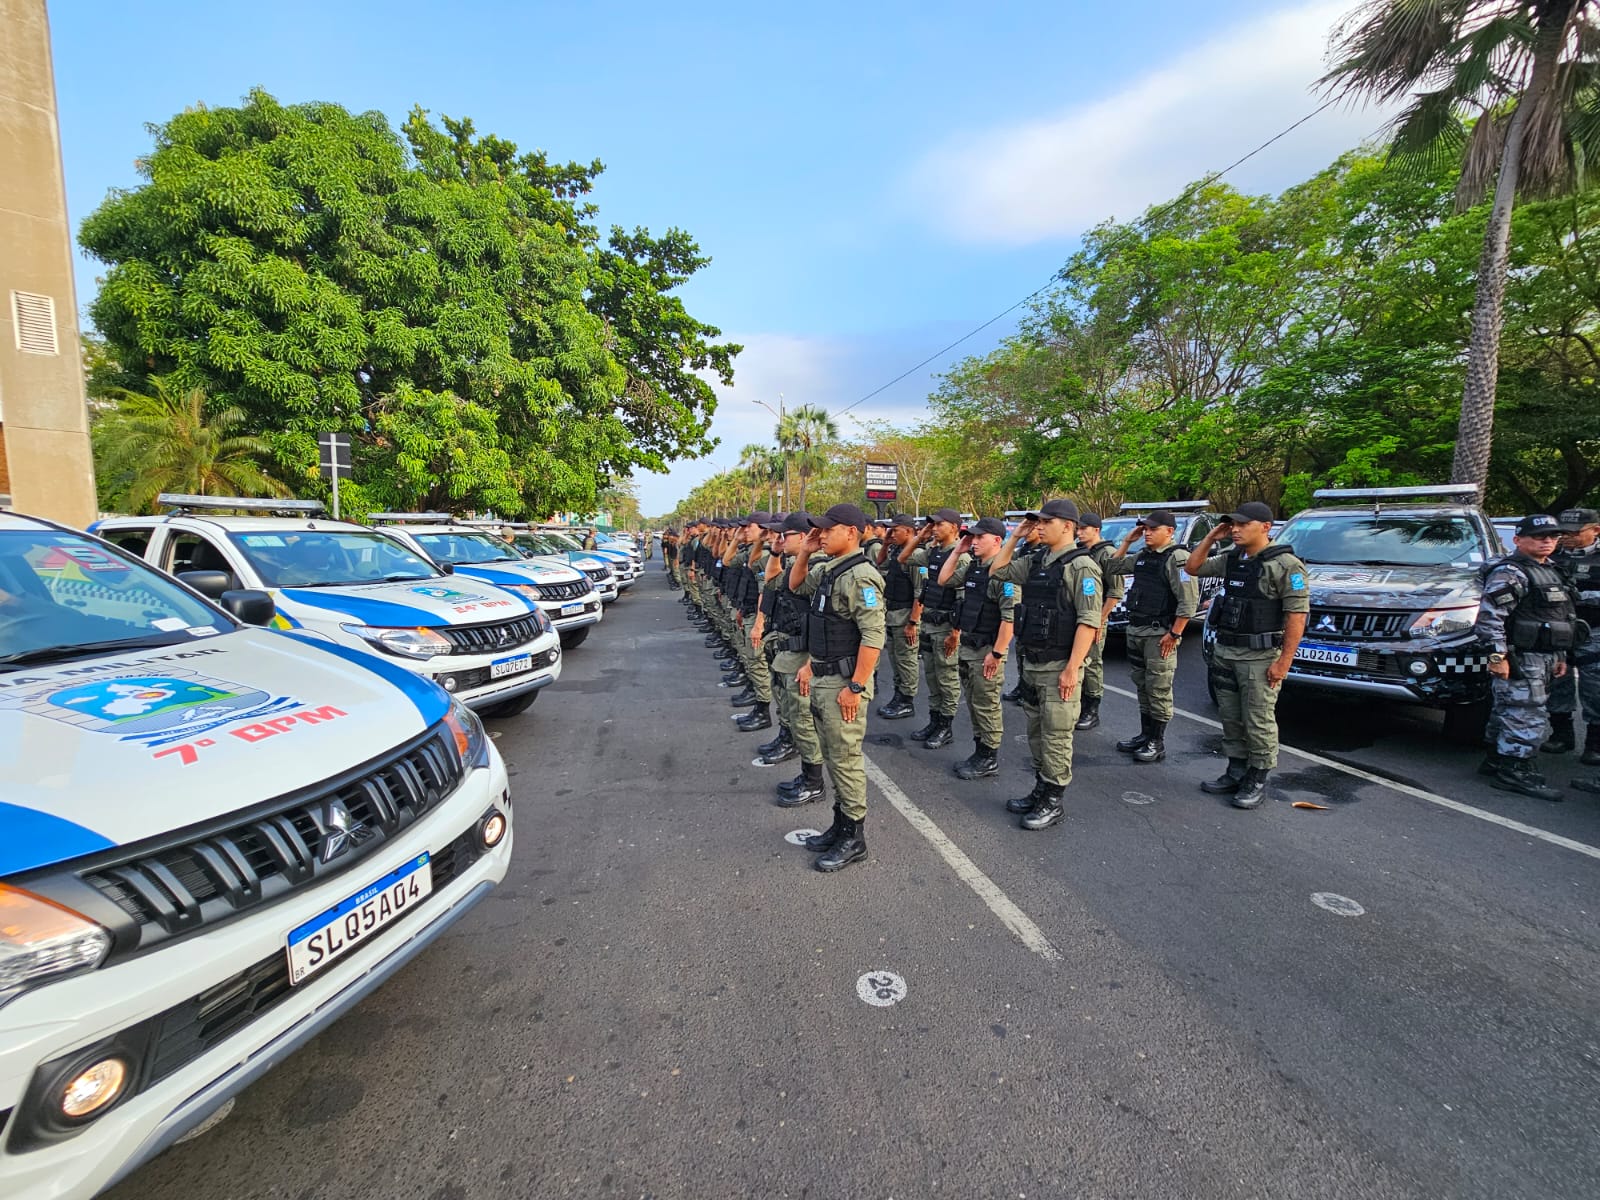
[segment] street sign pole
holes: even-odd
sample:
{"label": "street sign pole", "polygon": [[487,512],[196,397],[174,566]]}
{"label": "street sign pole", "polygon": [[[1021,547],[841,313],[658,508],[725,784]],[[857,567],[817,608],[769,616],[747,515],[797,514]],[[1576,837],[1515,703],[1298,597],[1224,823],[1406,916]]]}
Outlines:
{"label": "street sign pole", "polygon": [[887,505],[897,500],[898,469],[895,463],[865,463],[864,468],[864,484],[865,498],[875,506],[877,518],[881,521],[887,516]]}
{"label": "street sign pole", "polygon": [[331,481],[332,505],[332,515],[335,520],[340,519],[340,498],[339,479],[352,475],[349,435],[334,433],[322,433],[318,435],[320,473]]}
{"label": "street sign pole", "polygon": [[333,476],[332,483],[332,516],[334,520],[340,520],[340,514],[339,476],[336,470]]}

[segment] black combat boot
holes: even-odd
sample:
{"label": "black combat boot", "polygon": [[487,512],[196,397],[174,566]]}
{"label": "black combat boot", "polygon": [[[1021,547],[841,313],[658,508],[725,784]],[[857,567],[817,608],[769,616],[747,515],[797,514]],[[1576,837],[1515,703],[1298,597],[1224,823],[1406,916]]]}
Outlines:
{"label": "black combat boot", "polygon": [[1222,795],[1231,795],[1238,791],[1242,780],[1248,769],[1247,759],[1229,757],[1227,768],[1221,776],[1214,780],[1201,783],[1201,790],[1209,794]]}
{"label": "black combat boot", "polygon": [[1549,714],[1549,719],[1552,729],[1552,736],[1540,746],[1541,753],[1552,754],[1564,754],[1572,751],[1576,745],[1574,718],[1573,713]]}
{"label": "black combat boot", "polygon": [[1020,678],[1018,684],[1009,692],[1003,693],[1002,700],[1007,703],[1020,704],[1021,700],[1022,683]]}
{"label": "black combat boot", "polygon": [[1141,763],[1155,763],[1165,760],[1164,733],[1167,723],[1151,718],[1150,723],[1150,733],[1144,744],[1132,754],[1134,761]]}
{"label": "black combat boot", "polygon": [[1592,794],[1600,794],[1600,775],[1589,778],[1573,780],[1570,786],[1577,790]]}
{"label": "black combat boot", "polygon": [[1497,774],[1502,760],[1500,755],[1493,748],[1486,750],[1484,758],[1476,769],[1479,776],[1492,777]]}
{"label": "black combat boot", "polygon": [[714,630],[703,639],[703,644],[708,648],[714,648],[723,644],[722,635]]}
{"label": "black combat boot", "polygon": [[923,740],[924,748],[931,750],[950,745],[953,741],[952,718],[941,714],[934,718],[938,723],[936,729]]}
{"label": "black combat boot", "polygon": [[817,853],[832,849],[840,836],[841,824],[845,819],[837,803],[833,807],[833,821],[829,828],[821,833],[812,835],[806,838],[803,844],[807,849]]}
{"label": "black combat boot", "polygon": [[732,669],[724,672],[719,683],[720,687],[742,686],[748,683],[748,677],[742,669]]}
{"label": "black combat boot", "polygon": [[1006,808],[1008,812],[1020,814],[1029,812],[1035,807],[1047,786],[1041,776],[1036,773],[1033,788],[1027,795],[1010,799],[1006,802]]}
{"label": "black combat boot", "polygon": [[780,721],[777,736],[757,748],[759,754],[764,755],[776,750],[783,742],[789,739],[790,733],[787,725]]}
{"label": "black combat boot", "polygon": [[1099,709],[1102,697],[1096,696],[1084,696],[1082,703],[1079,717],[1074,727],[1078,731],[1093,729],[1100,724]]}
{"label": "black combat boot", "polygon": [[835,872],[852,863],[866,859],[868,851],[864,838],[864,820],[858,821],[841,815],[838,819],[840,823],[840,831],[832,847],[825,851],[815,862],[816,869],[826,873]]}
{"label": "black combat boot", "polygon": [[763,766],[775,766],[799,756],[799,751],[792,738],[790,731],[786,728],[780,726],[780,735],[775,743],[766,743],[772,749],[763,749],[757,761]]}
{"label": "black combat boot", "polygon": [[959,778],[971,780],[997,774],[999,769],[998,748],[985,745],[982,741],[975,739],[975,750],[971,756],[955,766],[954,771]]}
{"label": "black combat boot", "polygon": [[745,716],[738,718],[735,722],[735,727],[742,732],[752,732],[769,729],[773,726],[770,708],[770,702],[762,702],[758,701]]}
{"label": "black combat boot", "polygon": [[778,793],[777,806],[787,808],[797,807],[823,798],[825,791],[823,764],[802,763],[801,775],[789,784],[779,786]]}
{"label": "black combat boot", "polygon": [[[1586,728],[1585,741],[1580,761],[1583,765],[1592,766],[1600,765],[1600,724],[1588,724]],[[1594,669],[1600,669],[1600,664],[1596,664]]]}
{"label": "black combat boot", "polygon": [[1266,797],[1269,774],[1268,769],[1249,766],[1230,798],[1230,802],[1234,807],[1242,809],[1253,809],[1259,807]]}
{"label": "black combat boot", "polygon": [[1115,744],[1115,749],[1120,752],[1132,754],[1142,748],[1149,739],[1150,735],[1151,718],[1148,714],[1140,712],[1141,730],[1139,734],[1119,741]]}
{"label": "black combat boot", "polygon": [[930,711],[928,723],[924,726],[912,732],[909,736],[911,740],[921,742],[933,733],[938,727],[939,718],[937,713]]}
{"label": "black combat boot", "polygon": [[1065,787],[1047,784],[1042,790],[1040,797],[1033,808],[1021,818],[1020,824],[1021,828],[1032,831],[1045,829],[1061,821],[1065,817],[1061,802]]}
{"label": "black combat boot", "polygon": [[746,707],[758,703],[752,686],[747,686],[744,690],[730,698],[730,706],[735,707]]}
{"label": "black combat boot", "polygon": [[1548,786],[1539,770],[1534,767],[1532,759],[1502,757],[1499,766],[1489,785],[1497,789],[1551,802],[1558,802],[1564,799],[1563,792]]}
{"label": "black combat boot", "polygon": [[891,699],[879,707],[875,712],[878,717],[891,720],[908,718],[915,715],[915,708],[912,699],[895,690]]}

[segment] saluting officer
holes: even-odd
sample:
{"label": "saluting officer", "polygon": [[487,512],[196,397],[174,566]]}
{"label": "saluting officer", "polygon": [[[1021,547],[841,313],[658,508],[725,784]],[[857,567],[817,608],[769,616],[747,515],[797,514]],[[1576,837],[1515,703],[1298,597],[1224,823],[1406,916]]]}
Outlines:
{"label": "saluting officer", "polygon": [[[1126,642],[1131,678],[1138,695],[1141,733],[1118,742],[1116,748],[1144,764],[1165,759],[1164,732],[1173,715],[1173,684],[1177,663],[1177,653],[1186,626],[1198,608],[1198,586],[1183,569],[1183,559],[1175,542],[1176,516],[1169,510],[1156,510],[1143,517],[1126,534],[1113,555],[1101,563],[1102,571],[1119,577],[1133,575],[1126,601],[1128,620]],[[1142,539],[1144,544],[1137,555],[1130,554],[1132,544]]]}
{"label": "saluting officer", "polygon": [[[874,670],[885,640],[883,578],[860,550],[860,538],[867,520],[856,505],[840,504],[809,520],[812,527],[790,570],[790,588],[808,599],[808,663],[797,676],[802,695],[807,695],[835,792],[834,821],[827,831],[807,839],[807,848],[822,852],[816,868],[828,873],[865,858],[866,778],[863,751],[866,723],[864,704],[870,702]],[[825,549],[831,561],[811,565],[811,553]]]}
{"label": "saluting officer", "polygon": [[754,703],[749,712],[735,721],[736,728],[744,733],[771,728],[772,683],[766,655],[760,644],[752,637],[768,554],[766,546],[766,525],[772,521],[772,514],[758,511],[746,516],[742,534],[744,548],[739,564],[732,607],[739,658],[754,697]]}
{"label": "saluting officer", "polygon": [[1102,620],[1085,666],[1081,711],[1076,727],[1080,732],[1097,727],[1100,722],[1099,713],[1104,691],[1104,651],[1106,635],[1106,621],[1125,591],[1121,573],[1110,573],[1105,564],[1116,552],[1116,548],[1102,536],[1102,517],[1093,511],[1083,511],[1080,516],[1077,534],[1077,544],[1088,552],[1102,572]]}
{"label": "saluting officer", "polygon": [[[1034,556],[1044,553],[1045,549],[1041,541],[1041,531],[1039,525],[1035,525],[1021,537],[1015,551],[1015,556]],[[1004,702],[1021,705],[1023,682],[1021,675],[1023,663],[1025,662],[1025,650],[1020,642],[1013,640],[1018,670],[1017,685],[1009,692],[1003,694],[1002,698]],[[1007,516],[1016,518],[1020,524],[1024,514],[1007,512]]]}
{"label": "saluting officer", "polygon": [[879,568],[881,573],[883,555],[885,550],[887,523],[877,516],[869,515],[867,519],[867,525],[861,540],[861,548],[870,565]]}
{"label": "saluting officer", "polygon": [[[1282,681],[1286,678],[1305,628],[1311,600],[1305,568],[1287,544],[1271,542],[1272,511],[1266,504],[1251,500],[1225,516],[1190,553],[1184,567],[1192,578],[1219,577],[1225,580],[1212,622],[1217,637],[1209,672],[1218,700],[1228,766],[1221,776],[1200,786],[1208,793],[1229,795],[1235,808],[1254,809],[1265,799],[1269,772],[1276,767],[1279,741],[1275,711]],[[1232,547],[1213,557],[1210,548],[1231,532]]]}
{"label": "saluting officer", "polygon": [[958,645],[960,681],[967,700],[975,741],[974,754],[954,767],[955,775],[968,780],[994,775],[999,771],[998,753],[1003,737],[1003,692],[1006,656],[1013,637],[1013,621],[1019,590],[1016,584],[994,577],[991,569],[1006,537],[1005,523],[997,518],[985,517],[974,523],[941,569],[940,583],[959,589],[956,629],[948,636],[946,650],[952,640]]}
{"label": "saluting officer", "polygon": [[[811,529],[809,514],[802,512],[787,515],[781,527],[781,568],[773,585],[772,631],[765,639],[774,651],[772,666],[775,691],[801,763],[799,776],[777,787],[779,807],[794,807],[821,799],[825,793],[823,750],[808,700],[799,689],[797,674],[810,662],[807,650],[807,601],[790,586],[790,571]],[[792,756],[774,753],[763,757],[774,765]],[[825,560],[821,555],[812,559],[814,565]]]}
{"label": "saluting officer", "polygon": [[891,720],[915,716],[914,701],[918,691],[919,665],[917,643],[917,623],[911,617],[923,569],[909,564],[918,549],[917,520],[909,514],[901,513],[893,517],[888,526],[887,545],[880,571],[885,580],[887,651],[892,665],[893,696],[876,710],[876,716]]}
{"label": "saluting officer", "polygon": [[[1083,669],[1102,618],[1100,571],[1089,555],[1074,543],[1078,509],[1070,499],[1049,500],[1014,529],[988,567],[991,578],[1022,585],[1021,608],[1016,616],[1017,637],[1028,653],[1022,668],[1022,705],[1028,721],[1028,737],[1036,773],[1031,793],[1007,802],[1007,810],[1023,814],[1020,826],[1031,831],[1047,828],[1063,819],[1062,798],[1071,780],[1074,731],[1080,712]],[[1037,527],[1045,552],[1033,556],[1016,554],[1016,544]]]}
{"label": "saluting officer", "polygon": [[957,652],[945,650],[952,629],[957,589],[937,582],[947,560],[955,551],[960,532],[961,515],[948,507],[932,512],[922,532],[921,545],[907,562],[924,569],[925,579],[920,596],[913,607],[909,622],[918,627],[920,654],[929,697],[929,723],[909,735],[928,749],[940,748],[953,742],[952,722],[958,708],[960,691],[959,662]]}
{"label": "saluting officer", "polygon": [[1563,793],[1547,785],[1536,764],[1536,755],[1549,734],[1547,706],[1552,683],[1568,671],[1567,657],[1579,642],[1576,595],[1562,571],[1550,560],[1560,535],[1572,530],[1549,513],[1524,516],[1516,530],[1513,553],[1493,565],[1485,579],[1476,626],[1478,636],[1493,647],[1489,659],[1492,707],[1485,738],[1492,741],[1481,772],[1490,776],[1492,787],[1548,801],[1563,800]]}
{"label": "saluting officer", "polygon": [[1576,748],[1574,713],[1580,706],[1586,729],[1580,761],[1585,765],[1600,765],[1600,512],[1586,508],[1571,508],[1560,513],[1560,522],[1574,531],[1563,536],[1553,560],[1566,574],[1576,594],[1578,617],[1591,628],[1588,639],[1573,650],[1567,674],[1555,680],[1549,707],[1554,734],[1543,748],[1546,753],[1564,753]]}

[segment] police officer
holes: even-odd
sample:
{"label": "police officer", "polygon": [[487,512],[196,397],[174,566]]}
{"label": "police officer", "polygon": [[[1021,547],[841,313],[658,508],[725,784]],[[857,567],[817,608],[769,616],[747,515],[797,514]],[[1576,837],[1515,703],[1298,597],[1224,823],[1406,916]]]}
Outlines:
{"label": "police officer", "polygon": [[[1142,763],[1160,762],[1165,758],[1164,734],[1173,712],[1173,684],[1183,631],[1198,608],[1198,585],[1183,570],[1184,558],[1175,542],[1176,516],[1169,510],[1153,510],[1125,534],[1114,555],[1101,563],[1104,572],[1120,577],[1131,574],[1133,580],[1126,599],[1128,622],[1126,641],[1131,678],[1138,695],[1141,733],[1118,742],[1115,747]],[[1144,545],[1136,556],[1129,553],[1133,543],[1142,540]]]}
{"label": "police officer", "polygon": [[[865,705],[870,702],[874,671],[885,640],[883,578],[860,550],[860,539],[868,521],[856,505],[840,504],[808,520],[812,527],[790,570],[790,587],[808,600],[808,663],[797,675],[800,692],[807,697],[835,791],[834,820],[829,829],[806,840],[807,848],[822,852],[815,866],[829,873],[865,858],[866,777],[863,750],[866,722]],[[827,552],[830,561],[812,564],[811,556],[818,548]]]}
{"label": "police officer", "polygon": [[1103,573],[1102,620],[1085,666],[1084,684],[1080,715],[1076,728],[1080,731],[1096,728],[1100,724],[1099,712],[1104,690],[1104,647],[1106,635],[1106,620],[1123,595],[1125,585],[1122,574],[1107,572],[1106,563],[1116,552],[1116,547],[1101,536],[1102,519],[1098,513],[1084,510],[1080,517],[1077,534],[1077,544],[1088,552]]}
{"label": "police officer", "polygon": [[975,741],[974,754],[954,767],[956,776],[971,780],[999,773],[998,753],[1003,737],[1003,706],[1001,695],[1004,685],[1006,656],[1013,637],[1013,620],[1019,586],[992,576],[991,567],[1005,540],[1007,527],[999,518],[985,517],[973,524],[941,568],[940,582],[960,590],[955,630],[947,637],[958,645],[960,682],[967,700]]}
{"label": "police officer", "polygon": [[1493,739],[1482,770],[1495,788],[1549,801],[1560,801],[1564,794],[1548,786],[1536,766],[1536,755],[1549,734],[1547,707],[1552,682],[1567,673],[1567,657],[1579,642],[1576,596],[1563,572],[1550,560],[1561,535],[1572,530],[1550,514],[1532,514],[1519,521],[1514,539],[1515,552],[1493,565],[1485,579],[1476,626],[1478,637],[1491,645],[1490,662],[1492,708],[1485,739]]}
{"label": "police officer", "polygon": [[767,531],[765,526],[772,522],[772,514],[758,511],[745,518],[742,531],[743,549],[739,558],[732,607],[739,659],[754,698],[754,703],[749,712],[735,721],[736,728],[744,733],[771,728],[772,683],[765,650],[753,637],[754,627],[768,554],[766,545]]}
{"label": "police officer", "polygon": [[[1071,780],[1074,731],[1080,712],[1084,667],[1102,618],[1100,569],[1074,541],[1078,510],[1072,500],[1058,499],[1046,502],[1015,528],[988,565],[990,578],[1021,586],[1021,608],[1015,617],[1017,640],[1027,648],[1027,659],[1023,665],[1022,706],[1027,717],[1029,742],[1036,773],[1032,792],[1007,802],[1007,810],[1021,814],[1021,828],[1040,831],[1063,819],[1062,798]],[[1037,527],[1044,553],[1030,556],[1016,554],[1016,545]]]}
{"label": "police officer", "polygon": [[1576,593],[1578,617],[1590,627],[1589,639],[1572,652],[1567,673],[1554,681],[1549,708],[1554,733],[1541,749],[1548,753],[1566,753],[1575,748],[1574,711],[1580,707],[1586,728],[1581,761],[1584,765],[1600,765],[1600,511],[1576,507],[1560,513],[1560,522],[1574,531],[1563,536],[1552,561],[1565,572]]}
{"label": "police officer", "polygon": [[[1041,540],[1041,528],[1035,524],[1019,541],[1015,551],[1016,556],[1028,555],[1032,556],[1044,553],[1044,548]],[[1025,661],[1025,651],[1021,643],[1014,640],[1015,656],[1017,662],[1018,676],[1016,686],[1002,696],[1003,702],[1021,705],[1023,687],[1022,668]],[[1015,517],[1020,521],[1023,514],[1008,512],[1007,517]]]}
{"label": "police officer", "polygon": [[670,527],[663,530],[662,542],[663,565],[668,577],[670,590],[679,590],[682,585],[678,567],[678,535],[676,530]]}
{"label": "police officer", "polygon": [[953,627],[957,589],[936,582],[947,560],[955,552],[960,533],[961,515],[948,507],[933,511],[923,529],[920,546],[907,563],[924,570],[925,582],[908,620],[918,627],[920,655],[929,696],[929,723],[909,736],[929,749],[941,748],[953,742],[952,722],[960,700],[959,654],[945,649]]}
{"label": "police officer", "polygon": [[881,573],[882,563],[886,542],[887,523],[877,516],[867,516],[867,525],[861,540],[861,548],[870,565],[879,568]]}
{"label": "police officer", "polygon": [[801,702],[794,676],[807,660],[805,649],[806,619],[804,599],[795,595],[788,587],[788,571],[810,526],[805,513],[787,514],[767,525],[771,540],[754,634],[768,657],[774,700],[778,711],[779,735],[760,747],[754,766],[775,766],[796,757],[801,757],[801,776],[778,786],[779,805],[786,807],[810,802],[824,795],[822,755],[808,705]]}
{"label": "police officer", "polygon": [[[1212,622],[1216,638],[1209,670],[1218,701],[1228,766],[1221,776],[1200,786],[1209,794],[1229,795],[1235,808],[1254,809],[1265,800],[1270,771],[1276,767],[1279,741],[1275,712],[1280,689],[1305,629],[1311,599],[1305,568],[1289,545],[1271,542],[1272,511],[1266,504],[1251,500],[1225,516],[1190,553],[1184,568],[1192,578],[1221,577],[1224,581]],[[1211,548],[1229,534],[1232,547],[1212,557]]]}
{"label": "police officer", "polygon": [[900,513],[889,522],[886,539],[887,545],[880,571],[885,580],[887,651],[893,674],[893,696],[876,710],[876,715],[889,721],[914,716],[919,674],[917,623],[912,616],[923,569],[909,564],[918,549],[917,522],[913,515]]}

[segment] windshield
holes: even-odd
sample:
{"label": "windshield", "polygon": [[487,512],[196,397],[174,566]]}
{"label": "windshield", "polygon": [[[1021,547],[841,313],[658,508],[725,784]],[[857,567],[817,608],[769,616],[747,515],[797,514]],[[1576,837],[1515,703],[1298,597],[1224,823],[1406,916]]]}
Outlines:
{"label": "windshield", "polygon": [[230,532],[230,540],[246,556],[267,587],[333,586],[431,578],[439,576],[436,567],[395,540],[379,533],[288,529],[280,532]]}
{"label": "windshield", "polygon": [[1104,519],[1101,528],[1101,537],[1115,545],[1120,544],[1121,540],[1135,525],[1137,521],[1137,517],[1117,517]]}
{"label": "windshield", "polygon": [[1463,516],[1328,516],[1306,515],[1290,520],[1276,539],[1291,544],[1296,555],[1309,564],[1379,564],[1427,566],[1442,565],[1466,566],[1484,561],[1485,547],[1475,523]]}
{"label": "windshield", "polygon": [[474,533],[449,532],[445,533],[417,533],[412,536],[436,560],[449,562],[455,565],[466,565],[513,561],[521,561],[527,556],[512,544],[491,535]]}
{"label": "windshield", "polygon": [[83,535],[51,529],[0,530],[0,671],[31,662],[86,656],[103,650],[183,643],[232,628],[218,613],[140,562]]}
{"label": "windshield", "polygon": [[543,536],[550,540],[553,544],[563,550],[579,550],[583,548],[580,543],[565,534],[552,531],[544,531]]}
{"label": "windshield", "polygon": [[514,544],[525,553],[565,555],[571,547],[564,546],[552,537],[547,535],[534,533],[519,533],[514,536]]}

